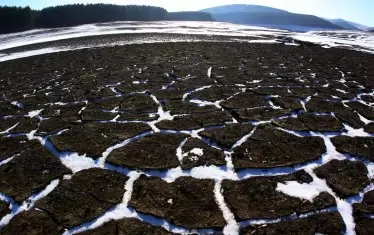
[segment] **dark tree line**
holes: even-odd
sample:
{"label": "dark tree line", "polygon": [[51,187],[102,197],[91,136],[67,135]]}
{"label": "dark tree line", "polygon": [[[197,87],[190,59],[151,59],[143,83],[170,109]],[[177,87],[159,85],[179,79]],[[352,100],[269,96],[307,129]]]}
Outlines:
{"label": "dark tree line", "polygon": [[27,30],[32,29],[34,26],[34,18],[33,11],[28,7],[23,8],[19,7],[0,7],[0,34],[3,33],[9,33]]}
{"label": "dark tree line", "polygon": [[153,21],[166,20],[168,12],[164,9],[159,7],[143,6],[138,6],[132,5],[124,6],[105,4],[91,4],[87,5],[79,4],[73,5],[66,5],[46,8],[36,12],[28,7],[23,8],[19,7],[0,7],[0,33],[9,33],[23,31],[35,28],[48,28],[74,26],[84,24],[117,21]]}
{"label": "dark tree line", "polygon": [[163,8],[147,6],[135,6],[131,5],[127,6],[112,5],[106,4],[91,4],[87,5],[79,4],[75,5],[68,5],[46,8],[41,11],[35,23],[35,27],[46,28],[61,27],[74,26],[84,24],[117,21],[153,21],[164,20],[168,12]]}
{"label": "dark tree line", "polygon": [[167,20],[176,21],[214,21],[213,17],[212,16],[210,13],[202,12],[195,12],[191,11],[193,12],[172,12],[168,13],[167,18]]}

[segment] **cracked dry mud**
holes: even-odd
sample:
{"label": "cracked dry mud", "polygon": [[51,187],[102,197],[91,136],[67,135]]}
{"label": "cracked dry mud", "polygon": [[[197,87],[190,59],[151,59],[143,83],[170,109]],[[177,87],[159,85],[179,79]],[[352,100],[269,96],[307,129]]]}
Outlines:
{"label": "cracked dry mud", "polygon": [[281,44],[250,44],[235,42],[181,42],[144,44],[80,50],[43,55],[0,63],[0,234],[253,234],[373,234],[374,220],[374,92],[374,55],[340,49],[326,49],[311,45],[289,46]]}

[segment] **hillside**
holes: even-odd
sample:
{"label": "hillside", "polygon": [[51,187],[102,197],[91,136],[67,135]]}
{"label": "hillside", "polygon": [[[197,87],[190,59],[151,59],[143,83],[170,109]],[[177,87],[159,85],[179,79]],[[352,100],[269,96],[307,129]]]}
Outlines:
{"label": "hillside", "polygon": [[208,12],[212,14],[219,14],[233,12],[255,12],[274,13],[288,13],[288,11],[283,10],[275,8],[257,5],[236,4],[235,4],[233,5],[227,5],[210,8],[204,9],[200,11],[207,12]]}
{"label": "hillside", "polygon": [[312,28],[325,29],[342,29],[342,27],[334,24],[328,21],[318,17],[311,15],[297,14],[278,9],[267,7],[255,5],[228,5],[226,6],[216,7],[202,10],[203,12],[207,12],[211,13],[216,21],[220,21],[239,24],[254,25],[258,25],[274,27],[288,28],[290,29],[300,27]]}
{"label": "hillside", "polygon": [[350,25],[349,27],[353,27],[352,26],[358,29],[358,30],[365,31],[370,31],[368,30],[372,27],[365,25],[354,22],[342,19],[325,19],[333,23],[337,23],[341,22],[343,23],[342,27],[345,23],[347,26]]}
{"label": "hillside", "polygon": [[346,30],[362,30],[361,28],[357,27],[352,23],[348,21],[341,19],[330,19],[327,21],[329,21],[334,24],[339,26]]}
{"label": "hillside", "polygon": [[175,21],[215,21],[210,13],[202,12],[197,12],[191,11],[189,12],[171,12],[167,14],[166,19],[166,20]]}

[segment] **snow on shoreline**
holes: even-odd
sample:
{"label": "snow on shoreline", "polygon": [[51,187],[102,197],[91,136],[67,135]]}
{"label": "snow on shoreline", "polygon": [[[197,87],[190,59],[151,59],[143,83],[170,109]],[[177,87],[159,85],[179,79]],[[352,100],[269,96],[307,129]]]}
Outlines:
{"label": "snow on shoreline", "polygon": [[140,34],[150,33],[190,35],[221,36],[227,36],[229,41],[241,41],[241,39],[229,37],[253,37],[258,39],[248,40],[243,41],[250,43],[277,43],[275,37],[287,37],[302,41],[318,44],[326,48],[337,47],[342,47],[374,54],[374,34],[365,32],[345,31],[312,31],[304,33],[299,33],[261,27],[240,25],[217,22],[174,22],[163,21],[159,22],[116,22],[97,24],[90,24],[73,27],[50,29],[38,29],[17,33],[0,35],[0,58],[0,62],[10,60],[32,56],[79,49],[129,44],[152,43],[160,42],[201,41],[200,39],[192,40],[188,38],[172,39],[165,37],[156,40],[150,37],[130,42],[121,41],[99,45],[92,45],[86,44],[76,47],[50,47],[34,50],[11,53],[5,53],[1,52],[3,50],[41,43],[92,36],[96,36],[126,34]]}

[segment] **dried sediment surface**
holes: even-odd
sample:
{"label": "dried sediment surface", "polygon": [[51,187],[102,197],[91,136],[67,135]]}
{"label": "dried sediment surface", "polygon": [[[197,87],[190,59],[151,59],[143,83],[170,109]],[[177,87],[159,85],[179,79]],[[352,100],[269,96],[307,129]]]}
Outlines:
{"label": "dried sediment surface", "polygon": [[[374,55],[340,49],[326,49],[312,44],[290,45],[225,42],[216,37],[214,42],[191,42],[157,43],[86,49],[30,57],[0,63],[0,234],[69,234],[73,233],[94,234],[178,234],[182,233],[203,234],[337,234],[344,233],[371,234],[374,214],[372,197],[374,164],[373,123]],[[118,36],[107,36],[98,40],[113,40]]]}

